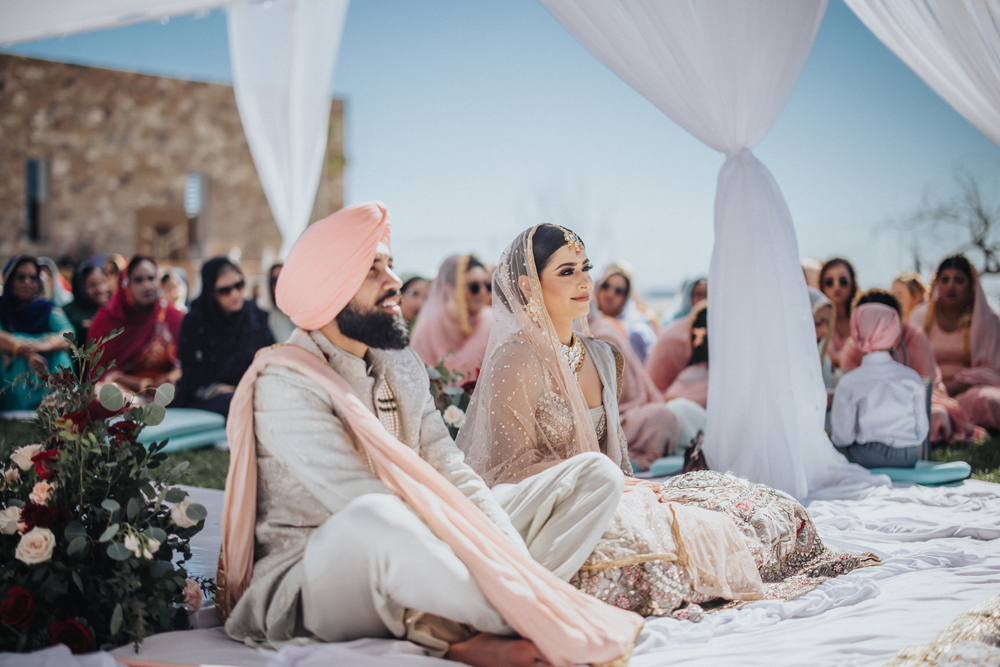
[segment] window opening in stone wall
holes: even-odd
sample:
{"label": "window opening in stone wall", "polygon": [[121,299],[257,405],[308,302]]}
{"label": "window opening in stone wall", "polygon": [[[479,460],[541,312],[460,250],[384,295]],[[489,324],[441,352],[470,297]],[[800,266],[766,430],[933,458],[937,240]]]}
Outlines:
{"label": "window opening in stone wall", "polygon": [[189,241],[191,245],[196,245],[199,240],[198,227],[199,217],[203,212],[206,187],[206,178],[202,172],[189,172],[185,181],[184,196],[184,204],[185,212],[189,221]]}
{"label": "window opening in stone wall", "polygon": [[27,158],[25,167],[26,235],[30,241],[41,241],[44,237],[44,215],[49,196],[49,176],[47,160],[39,158]]}

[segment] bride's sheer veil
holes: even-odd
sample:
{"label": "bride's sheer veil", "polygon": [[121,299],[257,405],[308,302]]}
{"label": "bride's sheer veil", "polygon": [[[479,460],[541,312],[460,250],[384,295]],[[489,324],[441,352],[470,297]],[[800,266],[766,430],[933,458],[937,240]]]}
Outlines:
{"label": "bride's sheer veil", "polygon": [[[585,400],[566,358],[543,301],[539,272],[534,256],[534,239],[540,228],[551,239],[551,229],[560,232],[564,244],[583,249],[582,243],[572,231],[553,225],[536,225],[518,235],[502,254],[493,278],[493,325],[477,387],[471,399],[466,421],[455,441],[466,454],[467,462],[490,484],[519,481],[578,453],[600,450]],[[584,331],[585,321],[574,321],[574,329]]]}

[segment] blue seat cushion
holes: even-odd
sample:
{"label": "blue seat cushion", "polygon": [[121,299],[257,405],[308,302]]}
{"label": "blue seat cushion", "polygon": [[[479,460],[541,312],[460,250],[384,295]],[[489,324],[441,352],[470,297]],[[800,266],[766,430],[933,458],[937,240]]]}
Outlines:
{"label": "blue seat cushion", "polygon": [[225,425],[225,417],[213,412],[188,408],[168,408],[163,421],[159,425],[144,427],[139,436],[139,441],[146,445],[169,439],[168,447],[163,451],[168,452],[208,445],[226,440]]}
{"label": "blue seat cushion", "polygon": [[649,471],[652,477],[660,477],[675,474],[681,471],[684,466],[684,455],[675,455],[661,458],[653,462]]}
{"label": "blue seat cushion", "polygon": [[915,468],[874,468],[870,470],[874,474],[883,474],[888,476],[895,482],[910,482],[923,485],[945,484],[963,480],[971,475],[971,467],[968,463],[961,461],[942,463],[936,463],[928,461],[917,460]]}

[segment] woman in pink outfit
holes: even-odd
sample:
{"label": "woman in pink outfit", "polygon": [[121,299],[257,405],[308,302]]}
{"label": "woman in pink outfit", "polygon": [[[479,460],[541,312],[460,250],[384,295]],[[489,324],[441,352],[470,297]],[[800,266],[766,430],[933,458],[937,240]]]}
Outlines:
{"label": "woman in pink outfit", "polygon": [[486,294],[493,289],[484,266],[474,255],[455,255],[446,259],[440,269],[414,327],[411,345],[427,366],[435,367],[442,363],[451,372],[461,374],[461,378],[453,378],[461,383],[475,379],[485,353],[493,320],[491,309],[485,305]]}
{"label": "woman in pink outfit", "polygon": [[690,321],[689,336],[691,353],[686,366],[679,372],[673,382],[667,388],[664,394],[668,401],[675,398],[685,398],[707,408],[708,369],[707,303],[703,302],[693,313]]}
{"label": "woman in pink outfit", "polygon": [[914,307],[909,323],[924,329],[928,337],[947,393],[955,399],[974,424],[987,428],[1000,428],[1000,317],[989,307],[976,271],[964,255],[954,255],[941,262],[932,282],[930,302]]}
{"label": "woman in pink outfit", "polygon": [[834,367],[840,367],[841,363],[840,358],[841,351],[851,336],[850,325],[851,312],[854,300],[858,290],[855,269],[848,260],[841,258],[834,258],[827,261],[823,266],[820,273],[820,288],[824,294],[834,305],[836,311],[835,324],[828,347],[828,352]]}

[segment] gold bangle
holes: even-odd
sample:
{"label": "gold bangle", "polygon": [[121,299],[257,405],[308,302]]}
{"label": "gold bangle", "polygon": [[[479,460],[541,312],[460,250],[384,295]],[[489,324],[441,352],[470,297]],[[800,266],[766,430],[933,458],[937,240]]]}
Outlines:
{"label": "gold bangle", "polygon": [[19,350],[25,346],[21,343],[15,340],[13,344],[12,356],[17,357]]}

